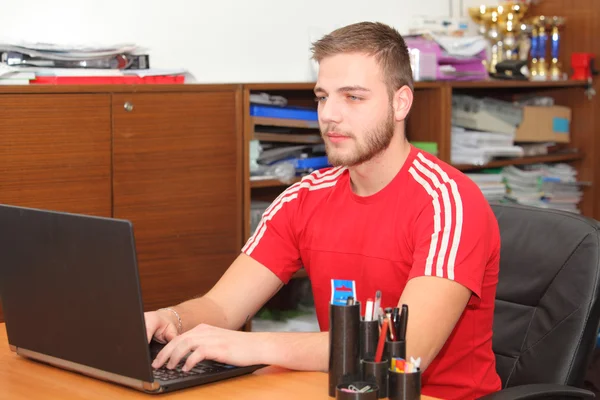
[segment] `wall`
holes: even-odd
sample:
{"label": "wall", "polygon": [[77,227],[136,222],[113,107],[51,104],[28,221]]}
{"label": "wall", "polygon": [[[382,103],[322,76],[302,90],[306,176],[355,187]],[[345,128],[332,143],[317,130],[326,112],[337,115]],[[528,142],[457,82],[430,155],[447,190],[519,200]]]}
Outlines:
{"label": "wall", "polygon": [[173,0],[169,1],[149,0],[55,0],[51,2],[43,0],[29,0],[21,2],[14,1],[0,13],[0,41],[11,41],[101,44],[134,42],[150,49],[152,67],[164,67],[187,68],[201,83],[309,81],[313,79],[309,48],[310,41],[339,26],[363,20],[376,20],[393,25],[404,33],[418,15],[439,16],[458,15],[460,7],[479,3],[475,0],[373,0],[369,2],[362,0],[227,0],[211,1]]}

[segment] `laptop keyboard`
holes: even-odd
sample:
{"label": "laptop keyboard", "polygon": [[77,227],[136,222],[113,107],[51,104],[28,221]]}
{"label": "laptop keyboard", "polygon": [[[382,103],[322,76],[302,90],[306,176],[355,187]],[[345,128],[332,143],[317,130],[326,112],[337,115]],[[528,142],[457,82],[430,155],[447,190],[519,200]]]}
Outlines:
{"label": "laptop keyboard", "polygon": [[206,360],[198,364],[188,372],[181,371],[185,361],[180,362],[174,369],[168,369],[164,364],[161,368],[153,369],[153,375],[155,379],[166,381],[178,379],[196,375],[202,375],[218,373],[235,368],[235,366],[219,363],[214,361]]}

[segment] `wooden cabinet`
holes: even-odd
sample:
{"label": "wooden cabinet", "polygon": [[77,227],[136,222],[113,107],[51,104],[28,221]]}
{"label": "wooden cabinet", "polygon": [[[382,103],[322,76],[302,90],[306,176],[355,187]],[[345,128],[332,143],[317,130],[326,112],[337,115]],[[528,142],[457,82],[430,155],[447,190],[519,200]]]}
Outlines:
{"label": "wooden cabinet", "polygon": [[239,253],[242,243],[242,150],[241,88],[237,85],[45,86],[0,87],[0,203],[128,219],[133,221],[144,304],[146,310],[169,305],[203,294],[209,290]]}
{"label": "wooden cabinet", "polygon": [[[103,216],[111,216],[111,138],[110,95],[104,94],[0,94],[0,203]],[[0,309],[0,322],[4,318]]]}
{"label": "wooden cabinet", "polygon": [[105,216],[111,216],[111,146],[110,133],[111,129],[110,96],[106,94],[13,94],[0,94],[0,202],[31,207],[43,207],[57,210]]}
{"label": "wooden cabinet", "polygon": [[134,225],[142,289],[146,307],[156,308],[201,295],[213,286],[240,251],[242,203],[239,122],[236,112],[240,109],[237,92],[231,91],[196,93],[124,93],[112,95],[113,130],[113,204],[114,216],[131,220]]}

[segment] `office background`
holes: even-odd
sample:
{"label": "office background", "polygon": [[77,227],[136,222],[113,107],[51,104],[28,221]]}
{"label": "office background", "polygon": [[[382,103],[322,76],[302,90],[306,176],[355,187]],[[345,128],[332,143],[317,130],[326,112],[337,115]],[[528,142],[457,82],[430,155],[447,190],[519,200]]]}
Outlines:
{"label": "office background", "polygon": [[[184,68],[191,72],[200,83],[254,82],[301,82],[314,80],[314,71],[310,62],[309,43],[327,32],[343,25],[364,20],[376,20],[392,25],[404,33],[417,16],[426,15],[431,17],[464,16],[467,21],[466,7],[480,4],[477,0],[375,0],[371,1],[357,0],[260,0],[252,1],[234,0],[208,1],[176,0],[131,0],[127,1],[111,0],[58,0],[51,2],[32,0],[24,2],[13,2],[0,13],[0,41],[12,41],[99,44],[132,42],[148,48],[153,67]],[[498,4],[498,0],[484,2],[490,5]],[[476,26],[469,21],[472,30]]]}

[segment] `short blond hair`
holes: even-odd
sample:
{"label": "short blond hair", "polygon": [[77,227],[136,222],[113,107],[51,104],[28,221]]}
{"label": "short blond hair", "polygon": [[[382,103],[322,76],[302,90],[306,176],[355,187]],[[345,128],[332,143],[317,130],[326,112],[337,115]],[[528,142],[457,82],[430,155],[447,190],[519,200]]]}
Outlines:
{"label": "short blond hair", "polygon": [[312,59],[318,62],[327,57],[345,53],[362,53],[374,56],[382,70],[387,88],[391,98],[394,92],[406,85],[413,91],[413,78],[408,49],[403,38],[397,30],[385,24],[376,22],[362,22],[348,25],[333,31],[312,44],[311,49],[313,54]]}

